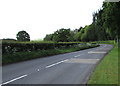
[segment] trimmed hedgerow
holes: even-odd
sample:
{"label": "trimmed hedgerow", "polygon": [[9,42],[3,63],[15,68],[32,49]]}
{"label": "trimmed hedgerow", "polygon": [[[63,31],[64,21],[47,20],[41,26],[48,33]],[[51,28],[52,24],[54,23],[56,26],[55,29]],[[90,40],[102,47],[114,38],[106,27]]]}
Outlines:
{"label": "trimmed hedgerow", "polygon": [[9,53],[24,52],[28,52],[42,50],[52,49],[59,48],[67,48],[76,44],[78,43],[30,43],[26,42],[28,43],[16,42],[3,42],[2,47],[2,53],[5,54]]}

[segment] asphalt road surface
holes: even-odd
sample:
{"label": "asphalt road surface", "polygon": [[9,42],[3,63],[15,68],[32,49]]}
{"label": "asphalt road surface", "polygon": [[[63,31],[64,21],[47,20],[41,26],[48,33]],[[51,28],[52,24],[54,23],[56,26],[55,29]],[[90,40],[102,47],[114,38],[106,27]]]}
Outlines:
{"label": "asphalt road surface", "polygon": [[112,45],[109,45],[103,44],[98,47],[74,52],[63,54],[58,55],[50,56],[44,58],[40,58],[32,60],[21,62],[4,66],[2,68],[2,81],[1,85],[10,84],[85,84],[87,81],[91,73],[94,69],[97,63],[100,62],[100,61],[108,51],[112,49]]}

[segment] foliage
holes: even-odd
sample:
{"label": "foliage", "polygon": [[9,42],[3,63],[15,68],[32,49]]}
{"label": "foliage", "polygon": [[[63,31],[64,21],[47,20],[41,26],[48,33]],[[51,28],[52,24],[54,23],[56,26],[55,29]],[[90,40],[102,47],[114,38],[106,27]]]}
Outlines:
{"label": "foliage", "polygon": [[[90,45],[85,44],[87,43],[81,44],[75,44],[74,42],[74,45],[71,45],[71,43],[57,43],[55,48],[52,49],[48,48],[52,46],[48,44],[49,46],[46,50],[44,49],[40,49],[36,51],[37,50],[33,51],[28,51],[22,52],[22,51],[11,53],[7,53],[3,54],[2,62],[4,66],[6,64],[13,63],[23,61],[32,59],[39,58],[47,56],[55,55],[58,54],[71,52],[81,50],[91,48],[99,46],[97,45],[92,44]],[[67,48],[64,46],[65,44],[67,47]],[[27,45],[24,45],[25,49],[26,47],[25,46]],[[23,48],[21,47],[20,47],[18,48]]]}
{"label": "foliage", "polygon": [[44,41],[52,41],[53,38],[53,34],[47,34],[45,38],[44,37]]}
{"label": "foliage", "polygon": [[113,3],[104,3],[103,6],[103,11],[104,11],[103,15],[105,16],[105,20],[104,25],[105,27],[109,28],[109,30],[111,34],[114,38],[118,35],[120,31],[118,30],[120,27],[120,19],[119,21],[120,17],[120,2],[116,3],[115,2]]}
{"label": "foliage", "polygon": [[70,33],[70,29],[66,29],[62,28],[62,29],[56,31],[53,36],[53,41],[60,42],[68,42],[69,40]]}
{"label": "foliage", "polygon": [[88,41],[88,38],[86,33],[84,33],[81,37],[81,41],[86,42]]}
{"label": "foliage", "polygon": [[83,28],[79,29],[79,31],[74,35],[74,39],[78,41],[82,41],[86,42],[91,41],[98,41],[109,40],[118,39],[119,37],[120,30],[118,30],[120,27],[120,15],[119,17],[120,13],[120,2],[118,3],[114,3],[104,2],[103,4],[103,8],[99,10],[97,11],[99,12],[94,12],[93,15],[93,20],[92,24],[88,25]]}
{"label": "foliage", "polygon": [[17,37],[16,37],[18,41],[30,41],[30,37],[28,33],[25,31],[20,31],[17,33]]}
{"label": "foliage", "polygon": [[75,39],[78,41],[82,41],[84,42],[95,41],[96,40],[96,36],[95,31],[93,25],[93,24],[89,25],[88,25],[83,28],[80,29],[79,32],[78,31],[75,35]]}
{"label": "foliage", "polygon": [[81,41],[82,32],[81,34],[81,32],[77,32],[74,36],[74,40],[77,41]]}
{"label": "foliage", "polygon": [[47,34],[45,38],[44,37],[44,41],[48,41],[61,42],[67,42],[74,41],[74,38],[75,32],[70,30],[71,29],[66,29],[62,28],[56,31],[52,34]]}
{"label": "foliage", "polygon": [[94,23],[94,24],[96,28],[96,32],[98,33],[97,36],[98,40],[112,40],[110,39],[114,40],[112,39],[117,39],[119,34],[119,30],[118,30],[120,27],[120,19],[119,21],[120,17],[119,14],[120,16],[120,4],[119,6],[120,2],[116,3],[114,2],[112,3],[108,2],[104,2],[103,4],[103,8],[98,11],[98,14],[97,12],[95,16],[96,18],[96,19]]}
{"label": "foliage", "polygon": [[70,46],[72,46],[77,44],[79,43],[67,43],[63,42],[65,43],[60,43],[48,42],[44,43],[46,42],[39,42],[41,43],[37,42],[3,42],[2,45],[2,53],[5,54],[10,53],[10,54],[18,52],[29,52],[43,50],[51,49],[60,48],[64,48],[62,47],[67,48]]}

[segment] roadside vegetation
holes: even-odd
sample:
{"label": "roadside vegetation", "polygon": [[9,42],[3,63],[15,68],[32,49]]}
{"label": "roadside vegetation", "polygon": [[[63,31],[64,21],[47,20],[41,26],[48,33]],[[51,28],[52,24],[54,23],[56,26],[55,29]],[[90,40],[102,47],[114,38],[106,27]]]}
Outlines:
{"label": "roadside vegetation", "polygon": [[3,41],[2,52],[3,52],[2,59],[2,63],[3,65],[17,62],[33,59],[37,58],[41,58],[47,56],[55,55],[65,53],[81,50],[95,47],[99,46],[100,45],[89,43],[82,43],[72,42],[74,43],[70,42],[62,42],[58,43],[52,42],[24,42],[8,41]]}
{"label": "roadside vegetation", "polygon": [[104,41],[102,42],[101,40],[101,43],[106,44],[112,44],[114,47],[103,59],[97,66],[93,72],[90,78],[90,79],[87,84],[88,84],[88,86],[91,84],[113,84],[113,85],[114,86],[114,84],[119,84],[118,83],[118,48],[114,43],[114,41]]}

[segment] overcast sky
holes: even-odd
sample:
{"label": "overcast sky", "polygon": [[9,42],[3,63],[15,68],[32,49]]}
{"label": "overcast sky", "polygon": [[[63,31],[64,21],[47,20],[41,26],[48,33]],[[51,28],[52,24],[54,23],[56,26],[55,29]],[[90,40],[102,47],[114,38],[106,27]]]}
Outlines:
{"label": "overcast sky", "polygon": [[36,39],[40,39],[44,38],[46,34],[48,34],[52,33],[58,29],[63,28],[69,28],[73,29],[78,28],[81,26],[83,27],[92,23],[92,13],[96,11],[102,7],[102,2],[105,0],[0,0],[0,39],[3,38],[12,38],[16,39],[16,35],[19,31],[24,30],[29,33],[30,37],[32,40]]}

